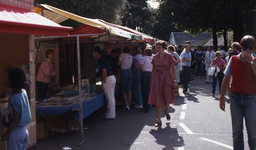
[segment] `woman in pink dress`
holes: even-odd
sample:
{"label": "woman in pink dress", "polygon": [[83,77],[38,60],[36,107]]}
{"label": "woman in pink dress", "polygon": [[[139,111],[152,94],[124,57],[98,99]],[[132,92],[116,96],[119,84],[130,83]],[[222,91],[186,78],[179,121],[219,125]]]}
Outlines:
{"label": "woman in pink dress", "polygon": [[172,75],[170,71],[172,68],[173,72],[176,72],[175,63],[175,61],[172,55],[164,50],[165,46],[165,42],[163,41],[157,41],[156,44],[156,48],[158,52],[153,58],[152,63],[153,66],[151,78],[151,89],[148,104],[155,105],[157,110],[157,117],[158,119],[156,125],[155,123],[155,127],[158,127],[162,125],[161,118],[162,107],[163,105],[165,109],[166,119],[170,121],[169,108],[169,104],[174,102],[173,87],[177,88],[176,78],[176,74]]}

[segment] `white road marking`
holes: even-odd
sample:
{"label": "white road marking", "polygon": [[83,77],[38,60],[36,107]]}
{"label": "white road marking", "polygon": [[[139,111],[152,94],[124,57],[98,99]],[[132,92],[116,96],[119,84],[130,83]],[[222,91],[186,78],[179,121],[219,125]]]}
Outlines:
{"label": "white road marking", "polygon": [[182,123],[178,123],[184,130],[187,134],[193,134],[193,133],[186,125]]}
{"label": "white road marking", "polygon": [[181,120],[185,119],[185,116],[186,112],[181,112],[180,118]]}
{"label": "white road marking", "polygon": [[186,110],[187,106],[187,104],[183,104],[182,109],[182,110]]}
{"label": "white road marking", "polygon": [[216,144],[230,149],[233,149],[233,147],[219,142],[215,141],[205,138],[200,137],[202,138],[199,139],[203,140]]}
{"label": "white road marking", "polygon": [[184,150],[184,147],[178,147],[178,150]]}

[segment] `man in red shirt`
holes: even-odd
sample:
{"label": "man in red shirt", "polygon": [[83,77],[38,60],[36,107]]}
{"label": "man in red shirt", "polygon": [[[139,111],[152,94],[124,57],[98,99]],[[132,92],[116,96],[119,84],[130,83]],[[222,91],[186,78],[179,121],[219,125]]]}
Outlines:
{"label": "man in red shirt", "polygon": [[[245,120],[248,136],[248,143],[251,150],[256,150],[256,57],[251,56],[254,50],[255,44],[255,38],[249,35],[246,35],[241,39],[240,44],[243,52],[238,55],[232,56],[229,61],[226,69],[224,73],[225,75],[221,88],[221,93],[219,105],[221,110],[225,111],[225,105],[224,96],[227,89],[230,84],[230,106],[232,122],[233,144],[233,150],[244,150],[243,127],[243,117]],[[229,79],[232,75],[232,80],[229,84]]]}

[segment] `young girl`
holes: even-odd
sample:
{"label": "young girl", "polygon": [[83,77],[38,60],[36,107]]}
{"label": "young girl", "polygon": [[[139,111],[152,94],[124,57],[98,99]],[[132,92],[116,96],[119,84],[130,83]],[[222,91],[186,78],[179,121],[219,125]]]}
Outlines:
{"label": "young girl", "polygon": [[26,150],[28,141],[28,132],[26,126],[30,121],[31,120],[31,116],[30,107],[26,91],[23,89],[26,85],[26,78],[24,73],[23,70],[19,69],[20,68],[17,68],[10,70],[8,76],[9,80],[9,84],[13,90],[13,94],[9,101],[13,115],[13,118],[10,125],[7,130],[3,135],[1,141],[3,141],[7,140],[7,146],[8,150]]}

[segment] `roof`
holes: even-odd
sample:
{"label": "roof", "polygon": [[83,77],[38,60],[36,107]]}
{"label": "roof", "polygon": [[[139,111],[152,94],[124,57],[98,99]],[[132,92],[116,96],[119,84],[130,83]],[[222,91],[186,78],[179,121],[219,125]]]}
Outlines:
{"label": "roof", "polygon": [[[224,46],[224,38],[222,34],[218,39],[218,46]],[[210,40],[203,45],[205,46],[213,46],[213,38],[210,38],[212,39],[208,39]]]}
{"label": "roof", "polygon": [[201,33],[196,35],[188,34],[190,33],[178,32],[173,32],[174,37],[176,42],[176,45],[182,45],[184,46],[186,42],[186,41],[190,41],[191,42],[191,46],[196,47],[194,46],[202,45],[202,43],[210,39],[211,37],[211,33]]}
{"label": "roof", "polygon": [[[84,34],[89,34],[104,33],[108,31],[111,35],[113,35],[123,37],[129,39],[139,40],[148,41],[154,41],[154,38],[148,35],[143,34],[135,30],[125,27],[109,23],[99,19],[93,19],[80,16],[71,13],[49,5],[43,4],[40,5],[44,8],[45,8],[43,12],[44,16],[49,19],[54,21],[57,23],[64,25],[69,25],[75,28],[73,32],[70,32],[71,35]],[[41,12],[41,8],[35,7],[36,12],[39,13]]]}
{"label": "roof", "polygon": [[22,8],[14,6],[4,4],[0,4],[0,32],[7,33],[31,34],[42,35],[49,35],[68,36],[70,31],[74,30],[73,29],[72,27],[65,27],[58,24],[36,13],[32,10]]}

